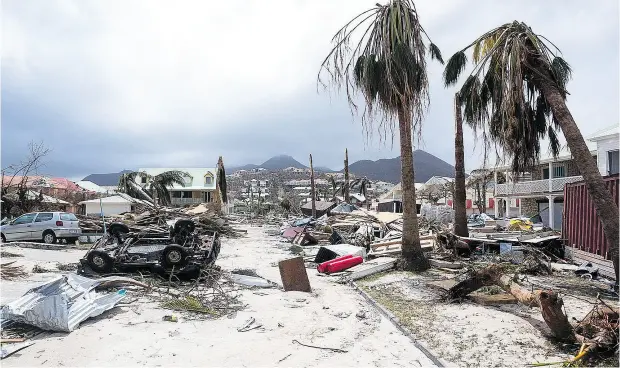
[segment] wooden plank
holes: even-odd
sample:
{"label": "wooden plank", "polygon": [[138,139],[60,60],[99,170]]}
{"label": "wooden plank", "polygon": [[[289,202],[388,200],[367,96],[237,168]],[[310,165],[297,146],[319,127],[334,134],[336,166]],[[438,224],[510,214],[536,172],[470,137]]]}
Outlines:
{"label": "wooden plank", "polygon": [[303,258],[300,257],[293,258],[281,261],[278,264],[283,285],[285,291],[294,291],[311,292],[311,289]]}
{"label": "wooden plank", "polygon": [[590,253],[574,248],[569,248],[572,253],[573,262],[579,265],[585,262],[590,262],[598,267],[600,274],[615,280],[615,274],[612,261],[604,259],[603,257]]}
{"label": "wooden plank", "polygon": [[348,270],[349,272],[349,276],[352,280],[356,280],[370,275],[388,270],[393,268],[397,262],[396,258],[387,257],[383,257],[365,262],[365,263],[355,266]]}

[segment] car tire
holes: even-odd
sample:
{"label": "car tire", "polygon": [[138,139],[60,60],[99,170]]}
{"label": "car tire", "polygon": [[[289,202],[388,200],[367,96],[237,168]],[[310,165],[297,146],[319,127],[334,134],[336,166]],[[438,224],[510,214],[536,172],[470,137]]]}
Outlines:
{"label": "car tire", "polygon": [[174,267],[175,269],[179,269],[185,266],[188,262],[188,258],[189,256],[187,250],[181,246],[177,245],[168,245],[163,251],[161,255],[161,265],[166,269],[170,269]]}
{"label": "car tire", "polygon": [[46,230],[45,232],[44,230],[42,237],[42,241],[47,244],[53,244],[55,243],[57,239],[55,234],[54,232],[50,230]]}
{"label": "car tire", "polygon": [[214,241],[214,243],[209,255],[208,253],[207,256],[205,263],[208,267],[214,264],[217,259],[221,249],[221,243],[219,237],[217,237]]}
{"label": "car tire", "polygon": [[106,253],[102,251],[92,250],[94,251],[89,252],[87,256],[87,260],[88,264],[92,270],[98,273],[108,273],[112,272],[114,262],[111,256]]}
{"label": "car tire", "polygon": [[0,238],[2,243],[6,243],[6,241],[7,243],[6,238],[4,234],[0,234]]}

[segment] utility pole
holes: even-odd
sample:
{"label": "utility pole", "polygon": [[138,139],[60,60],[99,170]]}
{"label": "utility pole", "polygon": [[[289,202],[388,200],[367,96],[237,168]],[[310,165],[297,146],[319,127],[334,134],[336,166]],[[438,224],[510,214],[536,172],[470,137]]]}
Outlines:
{"label": "utility pole", "polygon": [[348,156],[348,149],[345,149],[344,171],[345,178],[344,189],[344,197],[345,203],[349,203],[350,200],[349,195],[350,197],[349,188],[349,177]]}
{"label": "utility pole", "polygon": [[309,155],[310,163],[310,171],[311,175],[310,177],[311,191],[312,205],[311,203],[312,213],[312,217],[316,219],[316,207],[315,203],[316,199],[315,187],[314,174],[313,165],[312,154]]}

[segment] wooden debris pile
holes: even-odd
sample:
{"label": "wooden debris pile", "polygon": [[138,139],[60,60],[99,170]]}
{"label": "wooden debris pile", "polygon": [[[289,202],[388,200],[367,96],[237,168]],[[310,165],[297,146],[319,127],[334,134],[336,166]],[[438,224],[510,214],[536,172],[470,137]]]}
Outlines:
{"label": "wooden debris pile", "polygon": [[16,261],[11,261],[13,262],[8,262],[0,265],[0,279],[5,280],[13,280],[22,278],[27,276],[29,274],[24,271],[22,266],[12,264]]}
{"label": "wooden debris pile", "polygon": [[133,232],[146,232],[155,233],[168,231],[168,222],[172,220],[184,219],[193,220],[196,225],[197,231],[216,231],[225,236],[236,237],[240,236],[241,232],[231,227],[226,217],[215,213],[204,208],[181,209],[160,207],[156,209],[151,209],[138,214],[127,214],[116,216],[110,216],[103,219],[99,217],[76,215],[80,222],[80,226],[83,232],[94,232],[101,233],[104,229],[104,220],[107,227],[113,222],[122,222]]}

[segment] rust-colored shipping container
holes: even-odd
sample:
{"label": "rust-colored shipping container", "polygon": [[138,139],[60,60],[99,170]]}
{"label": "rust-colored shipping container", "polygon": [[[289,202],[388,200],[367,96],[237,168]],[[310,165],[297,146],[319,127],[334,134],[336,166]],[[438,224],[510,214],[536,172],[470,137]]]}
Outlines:
{"label": "rust-colored shipping container", "polygon": [[[566,184],[564,190],[564,204],[562,228],[562,237],[566,240],[566,244],[576,250],[582,260],[594,261],[597,259],[612,260],[608,252],[609,246],[593,204],[584,181],[572,183]],[[619,176],[616,175],[604,177],[606,186],[613,196],[615,202],[618,203],[619,197]],[[591,260],[588,256],[594,256]]]}

